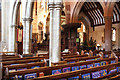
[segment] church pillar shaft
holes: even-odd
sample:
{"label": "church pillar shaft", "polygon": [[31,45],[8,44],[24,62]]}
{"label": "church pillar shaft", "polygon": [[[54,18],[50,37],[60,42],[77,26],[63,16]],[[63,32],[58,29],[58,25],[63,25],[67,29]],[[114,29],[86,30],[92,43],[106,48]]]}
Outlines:
{"label": "church pillar shaft", "polygon": [[25,54],[25,49],[26,45],[25,47],[26,43],[26,22],[24,17],[22,23],[23,21],[23,54]]}
{"label": "church pillar shaft", "polygon": [[11,25],[11,27],[9,29],[9,39],[10,37],[9,42],[9,51],[14,52],[15,52],[15,39],[16,41],[15,37],[16,39],[15,34],[15,30],[17,26],[18,25]]}
{"label": "church pillar shaft", "polygon": [[32,19],[30,18],[26,18],[23,20],[27,23],[24,24],[27,26],[24,26],[23,31],[23,36],[24,34],[23,39],[23,54],[27,54],[31,53],[31,47],[30,49],[31,42],[30,38],[31,24]]}
{"label": "church pillar shaft", "polygon": [[105,21],[105,50],[107,51],[111,51],[112,49],[112,20],[113,16],[106,16],[104,17]]}
{"label": "church pillar shaft", "polygon": [[59,62],[60,61],[61,53],[61,31],[60,27],[61,23],[61,11],[62,5],[60,1],[59,5],[57,2],[57,4],[51,3],[53,4],[49,4],[50,14],[50,40],[49,45],[50,43],[49,49],[49,53],[50,65],[51,67],[51,63]]}

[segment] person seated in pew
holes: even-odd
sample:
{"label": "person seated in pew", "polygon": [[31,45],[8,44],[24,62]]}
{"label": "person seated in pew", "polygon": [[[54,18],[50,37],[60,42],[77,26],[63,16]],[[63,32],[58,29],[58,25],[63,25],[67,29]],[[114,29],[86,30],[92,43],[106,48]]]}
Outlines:
{"label": "person seated in pew", "polygon": [[81,54],[82,55],[84,55],[84,51],[82,49]]}
{"label": "person seated in pew", "polygon": [[37,49],[38,51],[37,43],[37,39],[34,38],[32,41],[32,53],[35,55],[37,55]]}

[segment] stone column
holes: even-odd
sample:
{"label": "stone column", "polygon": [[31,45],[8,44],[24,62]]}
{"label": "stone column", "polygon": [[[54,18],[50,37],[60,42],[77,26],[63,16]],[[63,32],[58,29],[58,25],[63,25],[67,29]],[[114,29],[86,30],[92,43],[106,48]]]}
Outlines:
{"label": "stone column", "polygon": [[31,43],[30,36],[31,27],[31,23],[33,19],[31,18],[25,18],[23,19],[24,21],[25,26],[23,26],[23,54],[27,54],[31,53],[31,48],[30,47]]}
{"label": "stone column", "polygon": [[16,44],[15,46],[16,41],[15,43],[16,39],[14,38],[16,38],[15,34],[16,34],[15,30],[17,26],[17,24],[13,25],[11,25],[9,29],[9,51],[11,52],[15,52],[16,51],[15,48]]}
{"label": "stone column", "polygon": [[105,23],[105,51],[111,51],[112,49],[112,20],[113,16],[106,16],[104,17]]}
{"label": "stone column", "polygon": [[49,66],[51,66],[51,63],[55,63],[60,61],[61,53],[61,31],[60,27],[61,23],[61,15],[62,2],[63,1],[59,2],[54,3],[54,2],[49,3],[48,7],[49,5],[50,15],[50,40],[49,45],[50,43],[49,48],[49,62],[50,60]]}
{"label": "stone column", "polygon": [[24,18],[22,19],[23,29],[23,54],[25,54],[25,50],[26,40],[26,18]]}

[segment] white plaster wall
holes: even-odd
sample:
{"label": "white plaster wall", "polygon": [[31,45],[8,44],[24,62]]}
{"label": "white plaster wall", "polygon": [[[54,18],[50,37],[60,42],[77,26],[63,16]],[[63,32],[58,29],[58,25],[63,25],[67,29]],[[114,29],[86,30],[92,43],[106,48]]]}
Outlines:
{"label": "white plaster wall", "polygon": [[118,26],[119,27],[118,30],[118,48],[120,48],[120,22]]}
{"label": "white plaster wall", "polygon": [[104,37],[104,30],[105,26],[103,25],[104,26],[99,26],[95,27],[95,30],[93,32],[93,27],[89,27],[89,40],[92,36],[93,40],[96,40],[96,43],[101,45],[101,48],[105,48],[105,46],[103,42],[102,41],[102,37]]}
{"label": "white plaster wall", "polygon": [[[102,42],[102,37],[104,37],[104,32],[105,26],[103,25],[104,26],[99,26],[95,27],[95,31],[93,31],[93,27],[89,27],[89,40],[92,36],[93,40],[96,40],[97,44],[100,44],[101,45],[100,49],[101,49],[105,48],[105,44],[106,43]],[[116,49],[120,48],[120,24],[113,24],[112,27],[114,27],[116,30],[116,42],[114,42],[115,45],[111,48],[115,49],[116,47]]]}
{"label": "white plaster wall", "polygon": [[113,49],[117,49],[120,48],[120,24],[115,24],[111,26],[114,27],[116,30],[116,42],[114,43],[115,45],[114,44]]}

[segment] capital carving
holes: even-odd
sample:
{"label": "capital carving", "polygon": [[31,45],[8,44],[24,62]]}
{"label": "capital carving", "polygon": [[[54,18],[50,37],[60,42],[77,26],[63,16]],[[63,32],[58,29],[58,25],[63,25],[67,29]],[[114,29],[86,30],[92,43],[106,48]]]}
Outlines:
{"label": "capital carving", "polygon": [[104,19],[107,20],[113,19],[113,16],[104,16]]}
{"label": "capital carving", "polygon": [[15,28],[19,25],[15,24],[13,25],[11,25],[11,27],[15,27]]}
{"label": "capital carving", "polygon": [[50,2],[49,4],[48,2],[48,7],[51,8],[63,8],[63,6],[62,2],[55,2],[57,3]]}
{"label": "capital carving", "polygon": [[33,19],[31,18],[23,18],[23,21],[28,21],[32,22]]}

